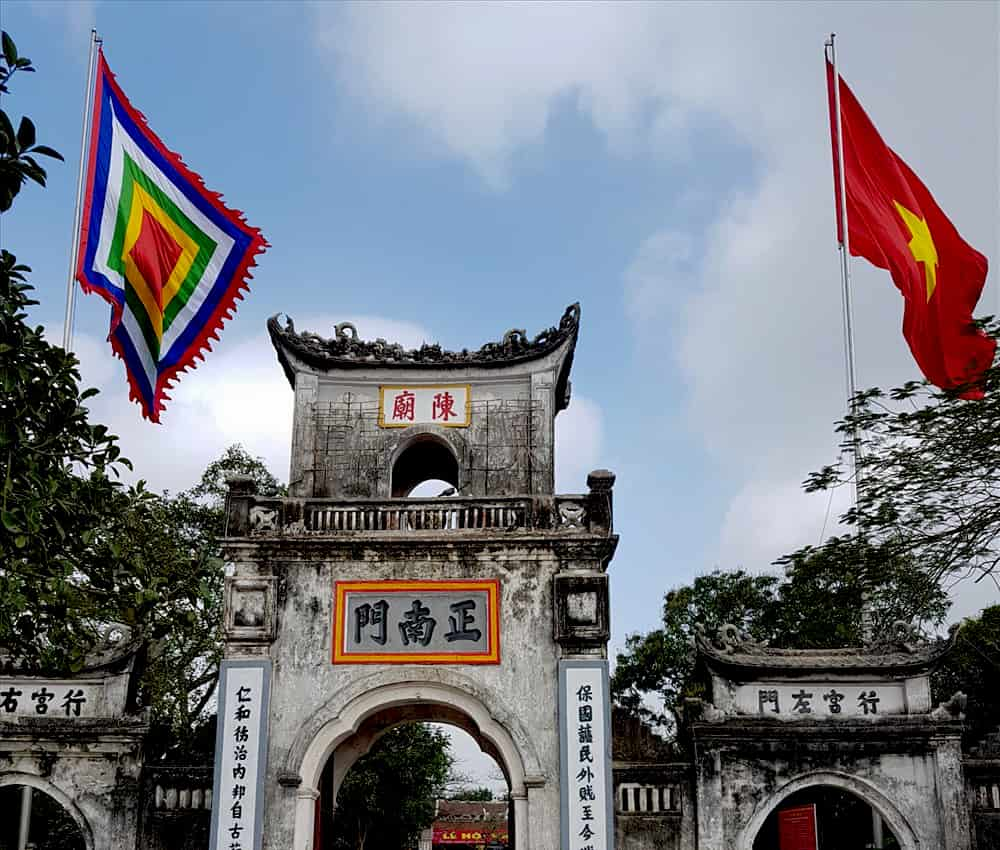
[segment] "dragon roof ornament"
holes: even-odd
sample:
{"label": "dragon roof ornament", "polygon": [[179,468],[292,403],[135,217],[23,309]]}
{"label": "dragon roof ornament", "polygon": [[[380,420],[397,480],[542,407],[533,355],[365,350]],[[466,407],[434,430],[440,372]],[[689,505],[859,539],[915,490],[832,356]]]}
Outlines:
{"label": "dragon roof ornament", "polygon": [[285,348],[309,365],[324,368],[381,364],[406,367],[451,366],[480,366],[501,365],[538,358],[554,350],[568,340],[575,339],[579,328],[580,306],[576,303],[567,307],[558,325],[542,331],[529,340],[525,329],[512,329],[506,332],[501,341],[489,342],[474,351],[464,349],[459,352],[445,350],[438,344],[424,344],[420,348],[407,350],[397,343],[391,343],[381,338],[371,341],[361,340],[353,323],[345,322],[335,325],[333,337],[327,338],[309,331],[297,332],[292,319],[286,315],[283,328],[279,320],[281,313],[271,317],[267,324],[269,333],[276,348]]}
{"label": "dragon roof ornament", "polygon": [[297,332],[292,319],[286,315],[282,326],[279,313],[267,321],[268,332],[287,377],[294,387],[294,370],[288,359],[288,354],[305,364],[319,370],[384,366],[395,368],[430,368],[501,367],[540,358],[568,344],[570,352],[562,371],[565,377],[568,373],[579,328],[580,304],[574,303],[567,307],[558,325],[545,329],[530,339],[524,329],[510,329],[500,341],[488,342],[476,350],[449,351],[436,344],[424,344],[420,348],[407,350],[397,343],[392,343],[380,338],[373,341],[362,340],[353,324],[345,321],[335,326],[333,335],[330,339],[309,331]]}
{"label": "dragon roof ornament", "polygon": [[696,625],[692,640],[697,652],[709,665],[733,673],[740,669],[747,671],[800,674],[825,671],[832,673],[859,672],[919,671],[928,669],[938,662],[954,645],[955,635],[946,640],[928,641],[920,638],[910,624],[898,621],[891,624],[884,634],[864,646],[832,649],[789,649],[770,647],[764,642],[755,641],[747,632],[732,624],[725,624],[712,634],[701,624]]}

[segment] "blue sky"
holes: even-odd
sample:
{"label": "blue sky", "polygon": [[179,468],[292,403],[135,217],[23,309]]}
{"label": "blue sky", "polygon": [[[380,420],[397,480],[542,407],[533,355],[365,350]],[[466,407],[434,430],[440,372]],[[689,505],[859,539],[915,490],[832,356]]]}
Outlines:
{"label": "blue sky", "polygon": [[[3,244],[31,266],[40,303],[32,318],[59,332],[65,292],[89,27],[98,26],[111,67],[127,95],[171,148],[263,232],[273,246],[260,260],[249,295],[206,364],[179,382],[160,428],[146,424],[126,398],[123,369],[106,348],[107,307],[95,297],[79,299],[75,334],[87,381],[103,390],[93,411],[121,434],[126,452],[154,488],[181,489],[228,444],[239,439],[285,474],[292,398],[264,336],[264,320],[278,311],[294,316],[297,327],[329,335],[335,321],[352,320],[363,336],[472,348],[517,326],[533,334],[557,321],[567,303],[582,301],[582,330],[573,372],[574,404],[560,419],[559,488],[580,492],[588,470],[602,465],[617,472],[616,525],[623,541],[611,568],[614,643],[657,624],[663,591],[715,566],[765,570],[773,559],[829,531],[826,497],[802,495],[798,482],[837,454],[832,424],[844,407],[839,298],[822,53],[825,35],[839,32],[843,73],[886,137],[930,187],[968,241],[998,264],[998,14],[996,4],[580,5],[23,2],[7,0],[3,24],[40,71],[18,77],[5,109],[34,117],[41,141],[64,152],[66,165],[52,164],[49,189],[27,188],[1,224]],[[887,275],[855,261],[859,372],[861,385],[894,385],[919,376],[900,335],[901,302]],[[995,598],[980,587],[957,591],[962,615]],[[978,312],[1000,310],[994,271]]]}

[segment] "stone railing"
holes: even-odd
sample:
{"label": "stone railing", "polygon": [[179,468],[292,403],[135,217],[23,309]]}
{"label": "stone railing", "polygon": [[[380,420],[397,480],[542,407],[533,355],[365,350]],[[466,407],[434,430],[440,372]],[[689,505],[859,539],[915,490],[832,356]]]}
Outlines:
{"label": "stone railing", "polygon": [[288,536],[322,537],[361,534],[444,532],[560,531],[606,535],[612,532],[612,490],[614,474],[601,470],[588,475],[589,493],[580,495],[387,499],[304,499],[263,497],[256,494],[250,478],[231,478],[226,511],[226,537],[265,537]]}
{"label": "stone railing", "polygon": [[652,785],[624,782],[618,785],[615,790],[617,812],[629,814],[679,814],[681,810],[681,792],[678,785]]}
{"label": "stone railing", "polygon": [[148,767],[146,771],[146,786],[152,797],[152,809],[155,814],[201,811],[210,812],[212,807],[213,787],[213,772],[212,767]]}
{"label": "stone railing", "polygon": [[992,781],[988,780],[971,782],[971,788],[972,804],[974,809],[985,811],[991,811],[1000,813],[1000,778]]}

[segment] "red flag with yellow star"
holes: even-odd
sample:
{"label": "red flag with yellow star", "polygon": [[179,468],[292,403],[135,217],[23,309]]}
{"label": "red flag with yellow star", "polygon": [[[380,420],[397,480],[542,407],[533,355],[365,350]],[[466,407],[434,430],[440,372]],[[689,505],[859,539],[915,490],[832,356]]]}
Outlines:
{"label": "red flag with yellow star", "polygon": [[[905,302],[903,334],[920,369],[929,381],[944,389],[967,387],[962,397],[980,399],[984,393],[975,386],[992,363],[997,342],[972,325],[972,313],[984,288],[988,260],[963,240],[920,179],[884,141],[842,77],[839,90],[850,253],[889,271]],[[838,239],[843,242],[833,66],[827,61],[827,72],[836,195]]]}

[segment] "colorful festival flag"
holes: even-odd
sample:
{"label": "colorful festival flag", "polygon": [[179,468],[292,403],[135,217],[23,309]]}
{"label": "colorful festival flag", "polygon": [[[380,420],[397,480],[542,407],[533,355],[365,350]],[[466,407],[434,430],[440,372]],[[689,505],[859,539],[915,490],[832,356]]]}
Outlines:
{"label": "colorful festival flag", "polygon": [[[850,253],[889,271],[905,300],[903,334],[919,367],[929,381],[944,389],[970,387],[961,397],[982,398],[983,392],[975,386],[993,362],[996,342],[973,325],[972,314],[984,286],[987,272],[987,259],[964,241],[919,178],[885,142],[841,77],[839,90]],[[827,71],[838,220],[838,239],[843,243],[833,65],[827,61]]]}
{"label": "colorful festival flag", "polygon": [[194,367],[196,359],[202,359],[245,291],[255,256],[269,246],[257,229],[249,226],[240,212],[225,207],[219,194],[206,189],[200,177],[185,166],[178,155],[168,150],[126,98],[100,52],[97,60],[85,198],[83,204],[76,276],[85,292],[96,292],[112,305],[109,342],[126,367],[131,399],[140,403],[143,416],[157,423],[170,387],[181,371]]}

